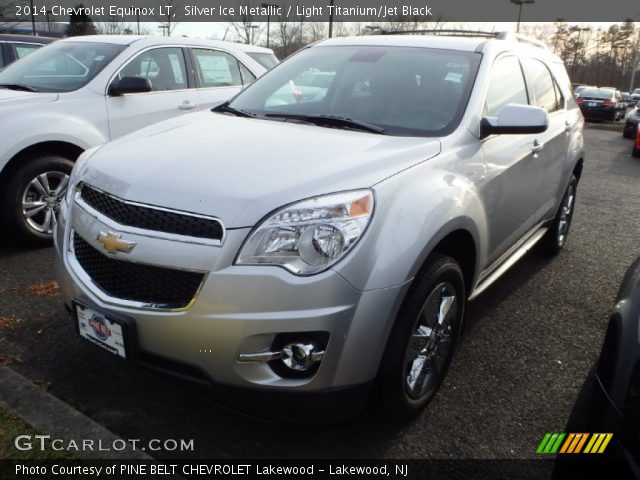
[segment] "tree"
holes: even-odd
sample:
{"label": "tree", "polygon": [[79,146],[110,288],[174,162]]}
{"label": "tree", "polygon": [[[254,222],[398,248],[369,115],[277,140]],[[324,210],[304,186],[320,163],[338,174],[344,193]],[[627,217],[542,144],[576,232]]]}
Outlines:
{"label": "tree", "polygon": [[[257,43],[264,27],[263,25],[254,22],[254,16],[249,13],[243,13],[242,15],[241,22],[232,22],[231,26],[235,31],[241,42],[247,44],[253,44]],[[252,7],[254,6],[251,1],[241,1],[238,6],[247,7],[247,12],[250,12]]]}
{"label": "tree", "polygon": [[23,4],[23,1],[4,0],[0,0],[0,32],[7,31],[11,31],[12,27],[21,22],[15,17],[16,7]]}
{"label": "tree", "polygon": [[[97,30],[90,16],[85,13],[70,14],[69,25],[67,31],[67,36],[73,36],[92,35],[97,34]],[[75,8],[81,11],[85,7],[81,4],[77,4]]]}
{"label": "tree", "polygon": [[156,16],[161,23],[160,27],[163,31],[163,35],[170,36],[180,22],[177,20],[180,9],[180,6],[185,3],[180,0],[163,0],[160,10],[163,15]]}

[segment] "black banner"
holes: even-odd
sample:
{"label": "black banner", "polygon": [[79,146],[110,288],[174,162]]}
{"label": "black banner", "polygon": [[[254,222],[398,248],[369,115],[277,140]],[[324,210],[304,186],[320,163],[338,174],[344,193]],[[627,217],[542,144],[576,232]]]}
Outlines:
{"label": "black banner", "polygon": [[12,18],[18,21],[31,21],[32,17],[37,21],[57,22],[66,21],[73,15],[87,15],[94,21],[128,21],[153,22],[164,21],[187,22],[260,22],[270,21],[313,22],[366,22],[370,23],[403,21],[414,22],[514,22],[519,18],[524,22],[547,22],[561,19],[566,21],[605,22],[632,20],[640,21],[640,3],[627,0],[610,0],[605,3],[600,2],[536,0],[486,0],[480,1],[458,0],[388,0],[382,2],[372,2],[361,0],[283,0],[263,2],[258,0],[219,0],[214,2],[207,0],[107,0],[33,0],[33,2],[17,2],[2,14],[7,18]]}
{"label": "black banner", "polygon": [[3,480],[16,479],[58,479],[73,478],[118,479],[238,478],[245,477],[266,479],[287,478],[331,479],[350,478],[387,478],[393,480],[425,480],[429,479],[468,480],[570,479],[579,480],[592,478],[607,479],[614,478],[619,479],[630,478],[623,462],[583,457],[555,462],[551,459],[531,460],[293,460],[167,460],[163,461],[87,460],[0,460],[0,476]]}

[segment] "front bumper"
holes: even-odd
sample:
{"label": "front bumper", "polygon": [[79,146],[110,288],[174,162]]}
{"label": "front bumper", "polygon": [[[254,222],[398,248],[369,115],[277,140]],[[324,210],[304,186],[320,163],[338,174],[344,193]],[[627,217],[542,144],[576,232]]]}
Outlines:
{"label": "front bumper", "polygon": [[[70,305],[74,298],[84,297],[106,314],[110,312],[132,319],[136,329],[138,360],[143,363],[174,364],[183,372],[200,372],[200,377],[213,383],[267,390],[314,392],[367,384],[375,377],[390,328],[408,284],[374,291],[360,291],[332,270],[310,277],[297,277],[281,268],[269,266],[233,266],[233,259],[250,229],[228,230],[223,246],[202,245],[167,240],[126,233],[127,239],[137,242],[135,261],[185,268],[197,267],[208,272],[196,297],[189,307],[180,311],[172,311],[134,306],[105,295],[92,281],[75,260],[70,238],[72,230],[96,246],[97,233],[104,230],[118,231],[118,226],[91,215],[74,204],[75,212],[65,211],[55,239],[58,256],[60,285],[66,304]],[[266,363],[237,361],[239,354],[269,351],[277,334],[327,331],[329,340],[317,372],[309,378],[283,378]],[[65,226],[67,217],[74,220]]]}

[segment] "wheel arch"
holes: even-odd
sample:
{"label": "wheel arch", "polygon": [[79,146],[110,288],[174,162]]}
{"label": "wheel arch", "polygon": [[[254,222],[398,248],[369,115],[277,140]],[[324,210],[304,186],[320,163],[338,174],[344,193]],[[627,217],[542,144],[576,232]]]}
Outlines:
{"label": "wheel arch", "polygon": [[70,142],[64,141],[42,141],[24,148],[14,155],[7,163],[0,174],[0,184],[4,184],[11,176],[24,162],[43,154],[58,155],[75,162],[79,155],[84,152],[84,148]]}

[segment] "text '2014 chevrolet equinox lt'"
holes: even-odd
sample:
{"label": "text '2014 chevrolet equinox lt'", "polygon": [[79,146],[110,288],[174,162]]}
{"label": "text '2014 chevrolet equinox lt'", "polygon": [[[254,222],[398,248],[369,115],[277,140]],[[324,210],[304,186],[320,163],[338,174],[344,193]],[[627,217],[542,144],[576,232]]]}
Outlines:
{"label": "text '2014 chevrolet equinox lt'", "polygon": [[[80,335],[116,355],[215,384],[286,395],[354,392],[354,398],[366,398],[373,387],[375,400],[394,417],[414,416],[433,398],[446,373],[462,328],[467,300],[477,296],[538,242],[554,254],[566,244],[583,161],[582,117],[562,62],[542,44],[512,34],[474,38],[383,35],[326,40],[300,51],[220,107],[163,122],[84,153],[74,168],[54,239],[63,267],[61,282]],[[297,83],[316,86],[299,95]]]}

